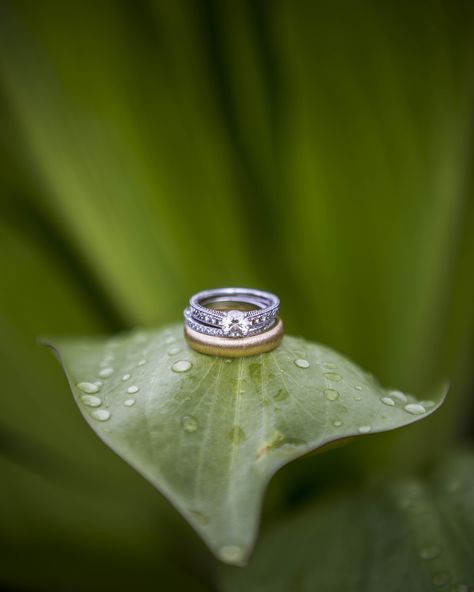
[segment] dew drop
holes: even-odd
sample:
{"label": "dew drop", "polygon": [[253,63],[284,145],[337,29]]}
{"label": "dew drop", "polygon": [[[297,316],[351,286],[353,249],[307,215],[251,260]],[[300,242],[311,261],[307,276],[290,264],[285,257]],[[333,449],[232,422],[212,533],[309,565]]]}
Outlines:
{"label": "dew drop", "polygon": [[389,395],[393,398],[395,398],[405,403],[408,401],[408,400],[405,394],[400,391],[394,390],[393,390],[389,392]]}
{"label": "dew drop", "polygon": [[424,400],[423,402],[422,400],[420,404],[424,406],[426,408],[430,408],[434,406],[435,406],[436,403],[434,401],[428,400]]}
{"label": "dew drop", "polygon": [[131,375],[132,374],[127,373],[122,376],[122,381],[126,381],[130,379]]}
{"label": "dew drop", "polygon": [[97,393],[100,389],[99,385],[89,382],[82,382],[77,384],[77,387],[82,391],[90,394]]}
{"label": "dew drop", "polygon": [[361,391],[359,390],[363,390],[363,387],[360,385],[355,385],[354,387],[355,389]]}
{"label": "dew drop", "polygon": [[185,372],[191,369],[192,365],[189,361],[185,360],[182,360],[175,362],[172,367],[173,371],[178,373]]}
{"label": "dew drop", "polygon": [[142,366],[146,364],[147,362],[147,360],[146,359],[142,359],[138,362],[138,366]]}
{"label": "dew drop", "polygon": [[97,381],[94,381],[94,384],[98,386],[99,388],[103,386],[103,381],[99,380],[95,380]]}
{"label": "dew drop", "polygon": [[245,441],[246,439],[246,435],[244,431],[238,426],[234,426],[232,430],[230,431],[229,436],[229,437],[234,444],[239,444]]}
{"label": "dew drop", "polygon": [[299,358],[294,361],[294,363],[295,365],[300,368],[305,369],[309,368],[310,364],[307,360],[302,358]]}
{"label": "dew drop", "polygon": [[423,405],[419,404],[406,404],[404,408],[407,412],[414,415],[418,415],[422,414],[426,412],[426,410]]}
{"label": "dew drop", "polygon": [[114,371],[112,367],[104,367],[106,368],[102,368],[99,372],[99,376],[103,378],[106,378],[112,375]]}
{"label": "dew drop", "polygon": [[324,368],[330,369],[334,369],[338,367],[337,366],[335,363],[328,362],[326,362],[322,364]]}
{"label": "dew drop", "polygon": [[102,403],[102,399],[96,396],[92,395],[85,395],[81,396],[81,401],[86,405],[90,407],[99,407]]}
{"label": "dew drop", "polygon": [[98,409],[91,412],[91,415],[95,420],[100,421],[107,421],[110,417],[111,415],[109,411],[104,409]]}
{"label": "dew drop", "polygon": [[175,355],[179,353],[180,353],[181,349],[179,346],[174,346],[168,349],[168,355]]}
{"label": "dew drop", "polygon": [[437,557],[440,553],[440,549],[436,545],[433,545],[425,547],[420,551],[420,557],[425,560],[431,560]]}
{"label": "dew drop", "polygon": [[235,545],[226,545],[220,548],[220,556],[224,561],[231,562],[239,562],[243,560],[245,554],[243,548],[239,546]]}
{"label": "dew drop", "polygon": [[338,427],[342,426],[343,422],[340,420],[336,420],[334,421],[333,422],[333,426]]}
{"label": "dew drop", "polygon": [[336,382],[338,382],[343,378],[338,373],[332,372],[327,372],[323,374],[328,380]]}
{"label": "dew drop", "polygon": [[198,427],[198,421],[192,416],[184,416],[181,421],[181,424],[183,428],[186,432],[191,433],[197,431]]}
{"label": "dew drop", "polygon": [[380,401],[386,405],[391,406],[395,406],[395,401],[390,397],[382,397]]}
{"label": "dew drop", "polygon": [[438,572],[433,575],[432,580],[433,585],[437,587],[444,586],[449,580],[449,574],[446,572]]}
{"label": "dew drop", "polygon": [[337,390],[331,389],[325,389],[324,392],[325,398],[330,401],[334,401],[338,399],[340,395],[340,394]]}
{"label": "dew drop", "polygon": [[136,402],[136,399],[131,398],[124,400],[124,406],[129,407],[133,406]]}
{"label": "dew drop", "polygon": [[306,446],[308,445],[306,441],[304,439],[292,437],[285,437],[282,443],[281,448],[295,447]]}
{"label": "dew drop", "polygon": [[365,434],[370,432],[371,431],[371,427],[369,426],[361,426],[358,428],[358,432],[362,434]]}
{"label": "dew drop", "polygon": [[277,393],[273,396],[273,399],[276,401],[283,401],[287,400],[289,395],[287,390],[285,389],[279,389]]}
{"label": "dew drop", "polygon": [[135,386],[137,385],[133,385],[127,388],[127,392],[130,394],[134,394],[138,392],[139,391],[139,387]]}

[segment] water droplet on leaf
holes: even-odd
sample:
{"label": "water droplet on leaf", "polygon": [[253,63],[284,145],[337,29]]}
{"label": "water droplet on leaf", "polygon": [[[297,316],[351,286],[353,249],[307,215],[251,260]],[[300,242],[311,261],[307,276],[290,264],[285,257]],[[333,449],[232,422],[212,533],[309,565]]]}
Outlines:
{"label": "water droplet on leaf", "polygon": [[112,375],[114,371],[112,367],[104,367],[106,368],[102,368],[99,372],[99,376],[103,378],[106,378]]}
{"label": "water droplet on leaf", "polygon": [[186,432],[191,433],[197,431],[198,427],[198,421],[192,416],[184,416],[181,421],[181,424],[183,428]]}
{"label": "water droplet on leaf", "polygon": [[294,363],[295,365],[300,368],[305,369],[309,368],[310,364],[307,360],[302,358],[299,358],[294,361]]}
{"label": "water droplet on leaf", "polygon": [[369,426],[361,426],[358,428],[358,432],[362,434],[365,434],[370,432],[371,431],[371,427]]}
{"label": "water droplet on leaf", "polygon": [[91,415],[95,420],[100,421],[107,421],[110,417],[111,415],[109,411],[104,409],[98,409],[91,412]]}
{"label": "water droplet on leaf", "polygon": [[273,399],[276,401],[283,401],[288,399],[289,395],[287,390],[285,389],[279,389],[277,393],[273,396]]}
{"label": "water droplet on leaf", "polygon": [[422,400],[420,404],[424,406],[426,408],[430,408],[434,406],[435,406],[435,402],[430,400],[424,400],[423,402]]}
{"label": "water droplet on leaf", "polygon": [[175,362],[172,367],[173,371],[178,373],[185,372],[191,369],[192,365],[189,361],[185,360],[182,360]]}
{"label": "water droplet on leaf", "polygon": [[242,428],[238,426],[234,426],[232,430],[230,431],[229,436],[231,440],[234,444],[239,444],[245,441],[246,437],[245,433],[242,429]]}
{"label": "water droplet on leaf", "polygon": [[138,392],[139,391],[139,387],[135,386],[137,385],[133,385],[127,388],[127,392],[130,394],[134,394]]}
{"label": "water droplet on leaf", "polygon": [[382,397],[380,401],[386,405],[391,406],[395,406],[395,402],[392,398],[388,397]]}
{"label": "water droplet on leaf", "polygon": [[99,407],[102,403],[102,399],[96,396],[92,395],[84,395],[81,397],[81,401],[87,406],[92,407]]}
{"label": "water droplet on leaf", "polygon": [[420,404],[406,404],[404,408],[407,412],[414,415],[418,415],[422,414],[426,412],[426,409]]}
{"label": "water droplet on leaf", "polygon": [[324,392],[325,398],[330,401],[334,401],[338,399],[340,395],[340,394],[337,390],[331,389],[325,389]]}
{"label": "water droplet on leaf", "polygon": [[133,406],[136,402],[136,399],[131,398],[124,400],[124,406],[129,407]]}
{"label": "water droplet on leaf", "polygon": [[394,390],[393,390],[389,392],[389,395],[393,398],[395,398],[403,402],[407,402],[408,400],[405,394],[400,391]]}
{"label": "water droplet on leaf", "polygon": [[100,389],[99,385],[89,382],[82,382],[76,385],[82,391],[86,393],[91,393],[89,394],[97,393]]}
{"label": "water droplet on leaf", "polygon": [[331,381],[339,382],[342,378],[340,374],[333,372],[327,372],[323,374],[325,378]]}

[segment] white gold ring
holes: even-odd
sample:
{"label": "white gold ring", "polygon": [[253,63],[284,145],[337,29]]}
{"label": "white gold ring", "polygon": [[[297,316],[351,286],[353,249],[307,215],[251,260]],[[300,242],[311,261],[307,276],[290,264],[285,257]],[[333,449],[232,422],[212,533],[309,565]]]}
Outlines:
{"label": "white gold ring", "polygon": [[240,338],[264,332],[273,327],[278,317],[280,301],[278,297],[268,292],[244,288],[224,288],[203,291],[192,296],[187,307],[184,312],[185,322],[189,328],[200,333],[217,337],[234,338]]}

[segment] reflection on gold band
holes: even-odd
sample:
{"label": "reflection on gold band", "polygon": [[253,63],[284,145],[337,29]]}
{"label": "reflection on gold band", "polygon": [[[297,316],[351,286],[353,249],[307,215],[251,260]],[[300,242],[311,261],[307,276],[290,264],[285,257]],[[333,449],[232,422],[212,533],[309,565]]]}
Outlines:
{"label": "reflection on gold band", "polygon": [[275,349],[281,342],[283,335],[283,322],[279,318],[277,324],[272,328],[267,331],[254,335],[241,338],[226,338],[207,335],[198,332],[185,325],[184,334],[189,345],[195,350],[208,355],[224,357],[243,357],[255,355]]}

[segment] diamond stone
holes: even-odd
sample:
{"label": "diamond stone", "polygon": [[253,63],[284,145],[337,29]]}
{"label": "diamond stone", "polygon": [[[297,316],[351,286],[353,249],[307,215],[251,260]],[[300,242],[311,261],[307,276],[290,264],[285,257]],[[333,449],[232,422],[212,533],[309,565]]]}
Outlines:
{"label": "diamond stone", "polygon": [[246,316],[244,312],[236,310],[232,310],[225,313],[221,324],[222,330],[225,335],[229,335],[233,337],[238,336],[243,336],[247,335],[251,324],[249,320]]}

